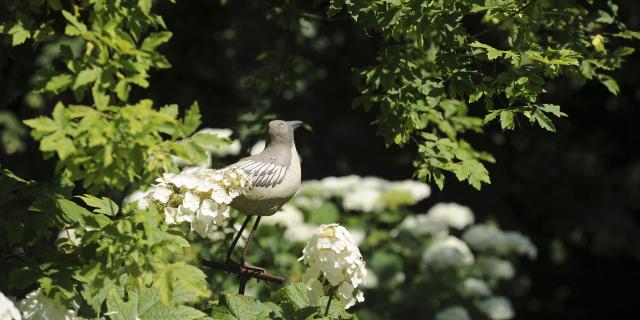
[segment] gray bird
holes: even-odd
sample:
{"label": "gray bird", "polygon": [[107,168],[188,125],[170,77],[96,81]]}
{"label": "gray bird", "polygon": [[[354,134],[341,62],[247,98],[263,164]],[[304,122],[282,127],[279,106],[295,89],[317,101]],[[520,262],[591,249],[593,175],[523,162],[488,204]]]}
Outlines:
{"label": "gray bird", "polygon": [[301,178],[301,167],[294,139],[294,131],[302,125],[302,121],[290,121],[274,120],[268,123],[268,137],[265,149],[259,154],[243,158],[228,167],[243,170],[250,178],[252,187],[243,194],[237,197],[232,201],[231,206],[247,216],[236,236],[235,236],[226,256],[227,262],[231,262],[231,255],[243,231],[253,216],[257,217],[254,223],[249,237],[246,243],[240,262],[241,267],[259,272],[266,272],[263,268],[256,267],[245,264],[245,257],[259,223],[262,216],[269,216],[275,213],[294,196],[300,186]]}

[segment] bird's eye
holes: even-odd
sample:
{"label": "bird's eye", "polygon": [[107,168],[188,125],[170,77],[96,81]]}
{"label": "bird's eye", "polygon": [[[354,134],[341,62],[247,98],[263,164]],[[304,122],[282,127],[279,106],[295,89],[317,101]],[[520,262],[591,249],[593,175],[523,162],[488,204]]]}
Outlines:
{"label": "bird's eye", "polygon": [[283,127],[284,126],[284,122],[283,124],[282,122],[278,124],[279,127]]}

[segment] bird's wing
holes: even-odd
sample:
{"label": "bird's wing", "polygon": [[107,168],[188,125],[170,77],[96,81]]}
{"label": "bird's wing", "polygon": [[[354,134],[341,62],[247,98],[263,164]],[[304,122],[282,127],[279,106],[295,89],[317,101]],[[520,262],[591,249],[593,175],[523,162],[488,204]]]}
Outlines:
{"label": "bird's wing", "polygon": [[251,187],[275,187],[283,181],[289,167],[282,166],[270,161],[269,162],[256,159],[245,158],[230,166],[242,170],[248,174],[252,182]]}

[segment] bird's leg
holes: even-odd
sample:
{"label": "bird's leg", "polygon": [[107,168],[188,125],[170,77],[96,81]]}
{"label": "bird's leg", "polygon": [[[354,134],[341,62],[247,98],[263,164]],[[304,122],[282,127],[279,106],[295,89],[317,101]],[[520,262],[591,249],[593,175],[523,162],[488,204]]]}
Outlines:
{"label": "bird's leg", "polygon": [[252,229],[243,251],[243,254],[240,261],[241,266],[246,269],[253,270],[259,272],[265,272],[267,271],[263,268],[247,265],[245,262],[245,258],[247,254],[249,248],[255,236],[256,230],[258,226],[261,219],[261,216],[257,216],[257,217],[252,227]]}
{"label": "bird's leg", "polygon": [[[240,229],[234,238],[230,247],[226,255],[226,261],[227,263],[232,262],[231,257],[233,250],[236,246],[238,241],[249,222],[252,216],[248,215],[244,221]],[[244,260],[244,255],[243,258]]]}

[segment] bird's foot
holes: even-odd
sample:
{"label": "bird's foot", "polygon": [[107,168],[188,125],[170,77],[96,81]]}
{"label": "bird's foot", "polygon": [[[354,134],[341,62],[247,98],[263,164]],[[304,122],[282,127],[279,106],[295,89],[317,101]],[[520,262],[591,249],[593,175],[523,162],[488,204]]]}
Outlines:
{"label": "bird's foot", "polygon": [[265,268],[254,266],[250,265],[246,263],[243,263],[242,266],[242,268],[258,273],[267,273]]}
{"label": "bird's foot", "polygon": [[236,268],[247,270],[253,273],[267,273],[266,269],[261,267],[254,266],[244,262],[238,263],[230,259],[229,258],[226,262],[227,265],[232,266]]}

